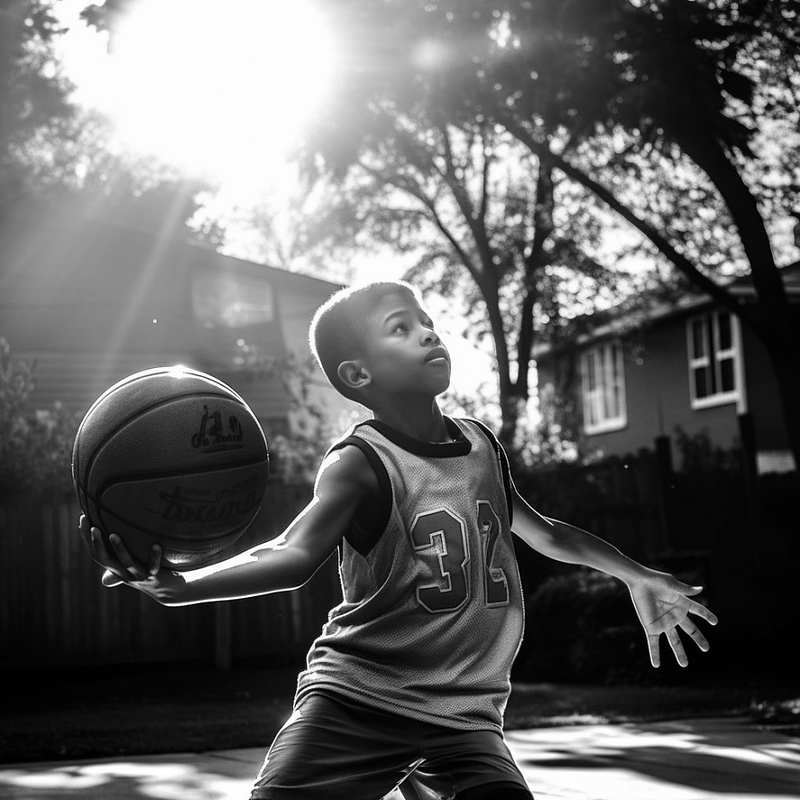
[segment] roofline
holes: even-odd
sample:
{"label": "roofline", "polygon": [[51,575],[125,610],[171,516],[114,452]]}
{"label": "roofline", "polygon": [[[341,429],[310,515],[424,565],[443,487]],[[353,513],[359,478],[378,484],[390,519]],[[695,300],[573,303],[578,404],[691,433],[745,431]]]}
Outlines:
{"label": "roofline", "polygon": [[254,269],[260,272],[267,271],[280,280],[291,279],[299,279],[318,284],[329,289],[332,293],[342,288],[344,284],[328,280],[302,272],[274,266],[261,262],[257,262],[237,257],[215,250],[206,244],[188,241],[184,243],[190,248],[201,251],[216,259],[228,262],[232,265],[237,265],[245,268]]}
{"label": "roofline", "polygon": [[[125,224],[125,220],[112,216],[92,216],[86,208],[55,201],[32,198],[24,198],[17,201],[7,201],[0,204],[0,220],[5,219],[24,221],[34,221],[34,215],[46,217],[51,222],[64,224],[77,219],[105,227],[123,230],[128,234],[151,240],[159,236],[159,232],[135,225]],[[210,258],[258,271],[263,274],[263,270],[268,270],[278,280],[298,280],[310,282],[329,290],[331,294],[345,285],[341,283],[327,280],[304,273],[232,256],[219,251],[204,243],[189,241],[188,236],[190,230],[186,228],[179,231],[170,231],[166,238],[172,245],[202,252]]]}
{"label": "roofline", "polygon": [[[626,323],[637,316],[642,316],[642,322],[653,322],[671,316],[675,316],[705,306],[717,304],[717,300],[706,294],[681,298],[675,304],[661,303],[653,308],[627,311],[614,320],[602,323],[589,332],[580,334],[570,342],[570,345],[583,345],[612,335],[626,328]],[[755,289],[751,283],[743,283],[750,280],[750,275],[734,279],[725,289],[733,296],[744,299],[755,297]],[[534,345],[532,355],[533,359],[549,354],[556,348],[550,343]],[[800,298],[800,284],[796,285],[788,284],[784,279],[784,287],[789,299]],[[800,269],[800,260],[779,268],[783,270]]]}

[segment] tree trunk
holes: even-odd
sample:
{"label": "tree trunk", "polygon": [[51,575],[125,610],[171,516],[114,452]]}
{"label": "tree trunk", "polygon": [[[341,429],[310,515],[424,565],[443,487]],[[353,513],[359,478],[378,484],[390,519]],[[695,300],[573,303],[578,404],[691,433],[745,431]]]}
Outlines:
{"label": "tree trunk", "polygon": [[680,142],[687,154],[710,178],[724,200],[734,220],[751,268],[751,275],[756,297],[754,313],[741,313],[741,319],[763,343],[770,357],[782,403],[790,449],[793,453],[796,469],[800,470],[800,322],[790,306],[782,275],[775,262],[768,234],[756,201],[737,169],[717,142]]}
{"label": "tree trunk", "polygon": [[784,325],[776,326],[769,326],[767,330],[760,330],[760,338],[769,356],[775,375],[778,389],[783,408],[789,446],[794,459],[798,487],[800,491],[800,318],[794,318]]}
{"label": "tree trunk", "polygon": [[780,271],[777,267],[765,223],[755,198],[743,179],[737,167],[729,158],[719,143],[713,140],[696,141],[687,139],[677,142],[688,156],[711,180],[723,199],[733,219],[751,269],[751,278],[756,293],[757,307],[761,317],[767,320],[779,318],[788,324],[789,305]]}

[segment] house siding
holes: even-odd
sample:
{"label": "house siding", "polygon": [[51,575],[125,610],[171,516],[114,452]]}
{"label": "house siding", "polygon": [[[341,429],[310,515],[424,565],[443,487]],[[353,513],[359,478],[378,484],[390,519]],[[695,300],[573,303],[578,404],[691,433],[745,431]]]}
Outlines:
{"label": "house siding", "polygon": [[625,366],[629,371],[629,414],[635,421],[636,442],[646,441],[656,435],[667,435],[673,438],[673,463],[680,467],[680,453],[676,450],[675,435],[680,428],[689,438],[706,433],[712,442],[723,447],[733,447],[739,432],[737,404],[733,402],[701,409],[693,409],[691,405],[686,330],[687,315],[682,315],[666,322],[662,325],[644,330],[639,336],[642,346],[636,358],[629,358]]}
{"label": "house siding", "polygon": [[768,355],[762,343],[745,328],[744,335],[745,382],[748,398],[748,408],[758,412],[753,414],[756,446],[758,451],[788,451],[788,432],[786,428],[784,412],[776,383],[775,374]]}
{"label": "house siding", "polygon": [[[282,381],[273,375],[257,375],[237,365],[234,359],[238,329],[204,328],[197,320],[192,301],[192,280],[200,272],[244,274],[270,284],[274,292],[275,318],[247,328],[245,339],[258,343],[262,355],[280,360],[290,352],[307,352],[307,328],[314,309],[338,288],[336,284],[232,258],[201,246],[85,216],[43,207],[7,208],[0,209],[0,336],[8,340],[13,357],[34,362],[35,388],[28,403],[32,409],[48,409],[58,400],[72,413],[84,414],[96,397],[116,381],[142,369],[178,363],[217,375],[244,396],[265,427],[286,428],[291,402]],[[336,393],[328,386],[319,389],[332,397]]]}
{"label": "house siding", "polygon": [[[736,402],[702,409],[691,409],[686,334],[687,315],[680,315],[655,326],[640,329],[625,339],[624,372],[627,412],[627,424],[620,430],[584,436],[584,450],[604,456],[624,456],[645,448],[652,448],[655,437],[665,435],[671,436],[673,464],[680,469],[681,456],[676,444],[676,432],[678,428],[690,437],[707,434],[713,444],[727,448],[735,445],[739,432],[738,412]],[[541,383],[552,381],[553,369],[553,356],[546,356],[539,365]]]}

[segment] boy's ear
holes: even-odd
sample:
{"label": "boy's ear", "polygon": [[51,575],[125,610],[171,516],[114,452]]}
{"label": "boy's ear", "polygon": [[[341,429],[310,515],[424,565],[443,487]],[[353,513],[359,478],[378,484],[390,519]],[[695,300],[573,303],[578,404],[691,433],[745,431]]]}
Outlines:
{"label": "boy's ear", "polygon": [[337,369],[337,373],[341,381],[348,387],[352,389],[360,389],[367,385],[371,382],[371,376],[365,367],[358,361],[350,361],[342,362]]}

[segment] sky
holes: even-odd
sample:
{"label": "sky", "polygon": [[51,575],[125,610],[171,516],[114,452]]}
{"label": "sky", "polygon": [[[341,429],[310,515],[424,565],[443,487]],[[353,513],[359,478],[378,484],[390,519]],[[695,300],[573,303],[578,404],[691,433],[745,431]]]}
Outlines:
{"label": "sky", "polygon": [[132,149],[156,155],[192,173],[223,182],[226,188],[245,198],[262,191],[265,178],[273,184],[288,180],[283,159],[294,138],[324,97],[335,66],[334,43],[306,0],[252,2],[248,0],[192,0],[190,14],[185,0],[140,0],[114,37],[112,54],[107,51],[107,37],[86,26],[78,16],[89,0],[60,0],[56,7],[69,31],[61,40],[64,65],[78,87],[78,99],[99,108],[113,119],[121,140]]}
{"label": "sky", "polygon": [[[310,3],[305,0],[225,0],[191,0],[192,14],[187,14],[187,0],[141,0],[115,38],[109,54],[107,36],[88,27],[78,16],[90,0],[59,0],[55,8],[68,31],[60,40],[60,54],[66,73],[77,86],[75,99],[85,106],[98,108],[113,120],[120,145],[134,152],[151,155],[219,185],[215,206],[222,210],[259,204],[267,186],[271,205],[297,191],[296,173],[285,157],[292,142],[323,99],[341,54]],[[491,378],[491,356],[464,339],[464,321],[451,313],[447,298],[430,298],[430,309],[452,354],[454,370],[453,387],[468,393]],[[373,277],[378,262],[382,277],[399,278],[407,262],[388,251],[355,261],[356,280]],[[243,230],[229,248],[237,256],[246,257],[249,232]]]}

